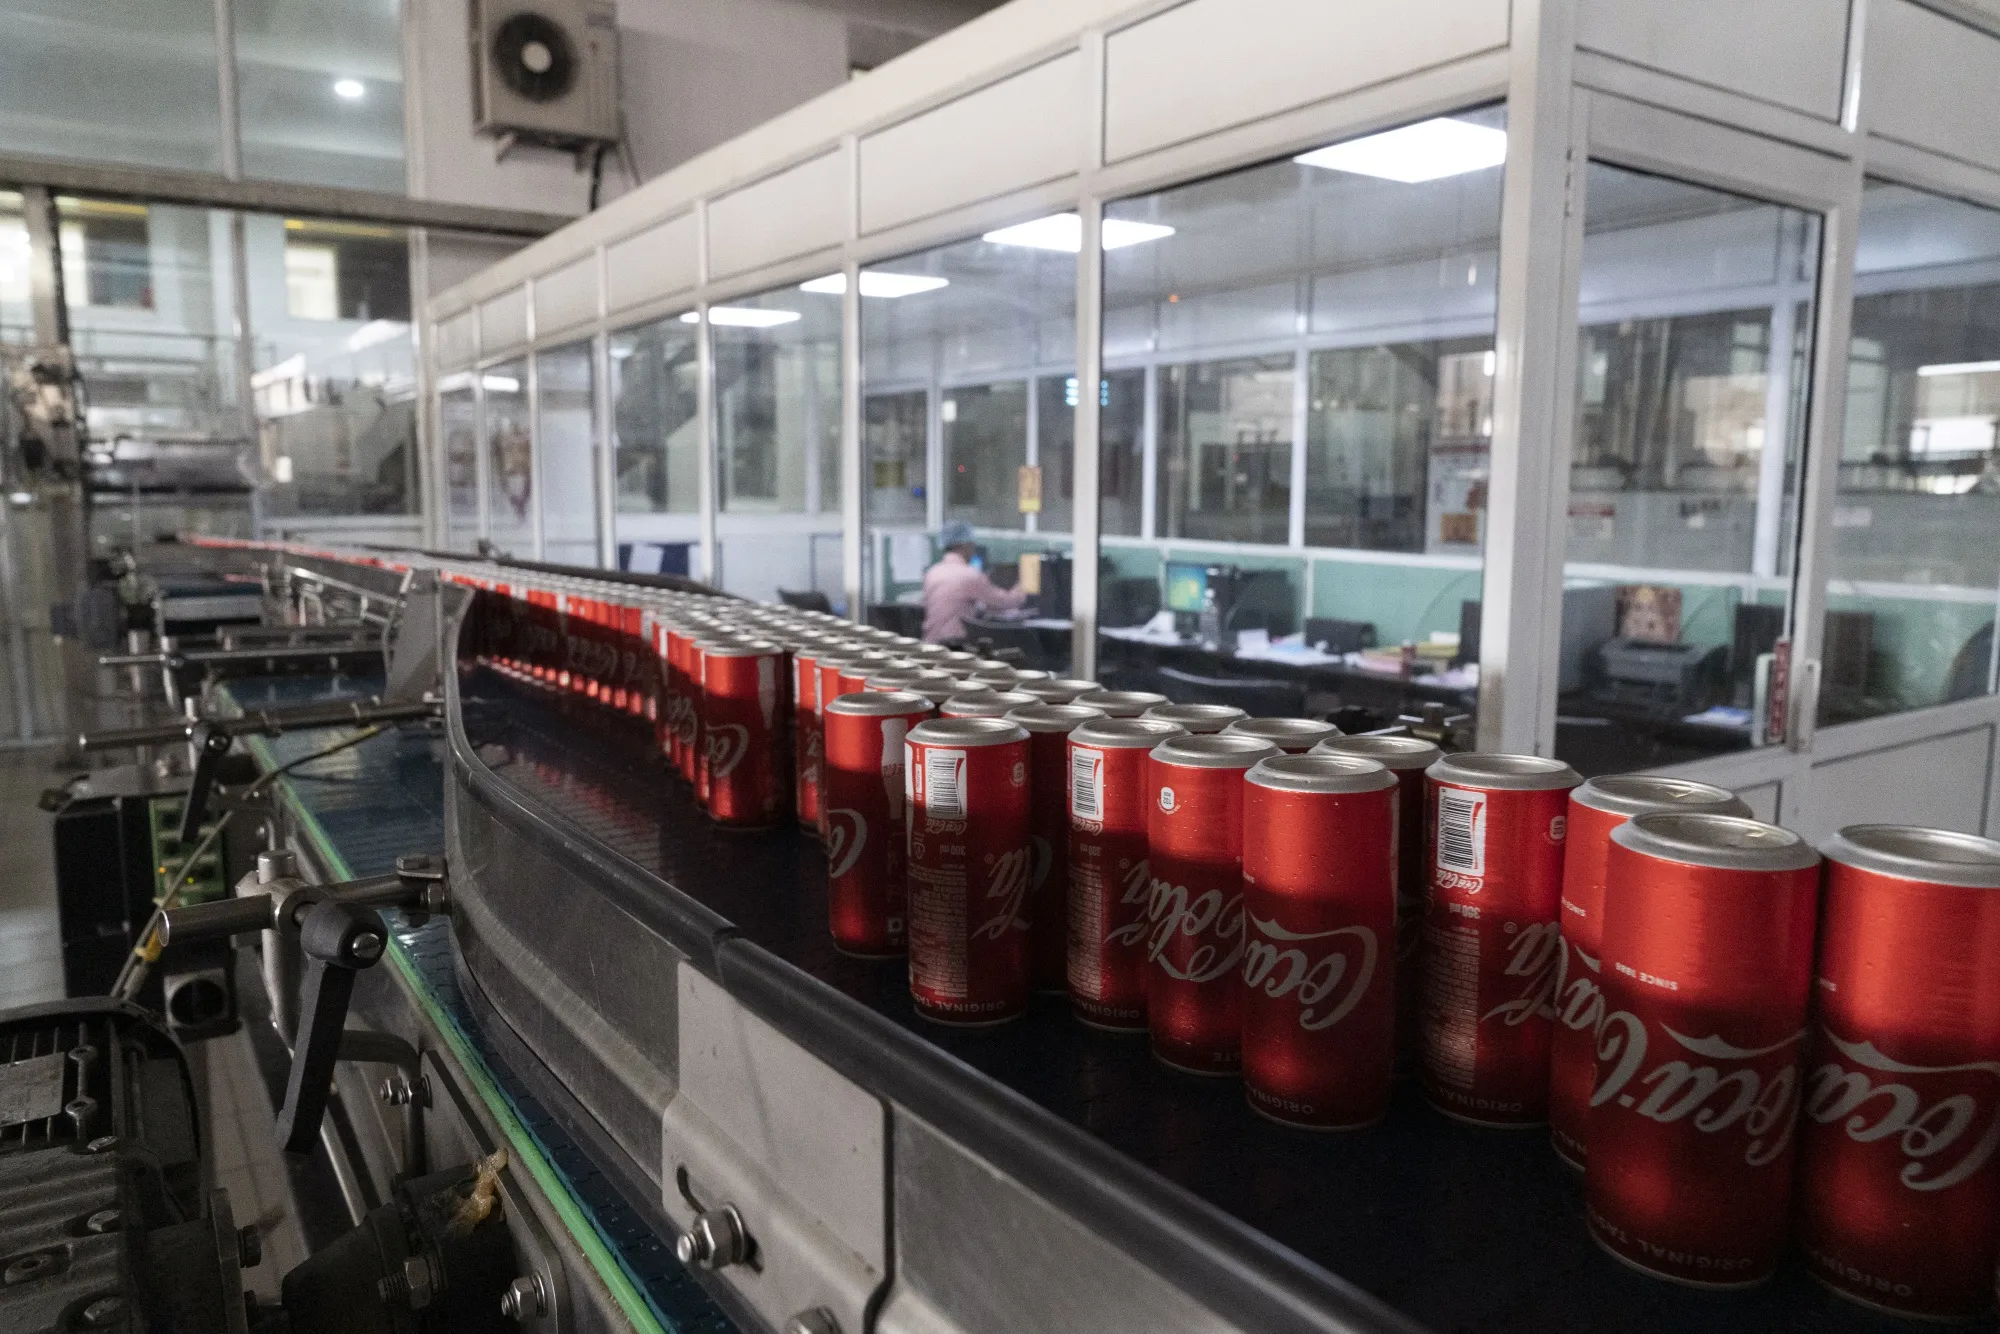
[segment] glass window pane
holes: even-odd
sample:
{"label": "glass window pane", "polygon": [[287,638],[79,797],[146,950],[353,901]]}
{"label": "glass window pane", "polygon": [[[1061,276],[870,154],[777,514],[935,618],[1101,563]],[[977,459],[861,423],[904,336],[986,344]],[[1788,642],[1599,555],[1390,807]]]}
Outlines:
{"label": "glass window pane", "polygon": [[445,546],[454,551],[473,551],[479,536],[478,452],[478,408],[476,394],[477,373],[463,371],[440,382],[439,418],[444,450],[445,476]]}
{"label": "glass window pane", "polygon": [[[1144,369],[1108,370],[1100,387],[1100,521],[1103,534],[1137,536],[1143,532],[1147,492],[1145,415],[1148,374]],[[1063,463],[1062,503],[1066,514],[1072,499],[1073,485],[1070,475],[1070,451],[1073,440],[1073,425],[1067,416],[1062,423],[1058,446]],[[1062,385],[1066,411],[1073,417],[1076,388],[1073,376]],[[1042,434],[1044,458],[1050,454],[1053,411],[1045,413]]]}
{"label": "glass window pane", "polygon": [[1587,775],[1675,763],[1753,745],[1771,649],[1786,623],[1820,223],[1817,215],[1593,162],[1588,168],[1579,325],[1578,378],[1558,680],[1557,752]]}
{"label": "glass window pane", "polygon": [[840,425],[840,299],[815,284],[733,299],[709,309],[714,355],[720,583],[730,592],[772,601],[781,590],[819,590],[833,596],[840,588],[840,502],[838,480]]}
{"label": "glass window pane", "polygon": [[[872,602],[909,604],[905,610],[875,612],[875,620],[918,625],[923,574],[938,556],[936,530],[945,522],[969,523],[990,577],[1002,586],[1049,587],[1040,610],[1059,620],[1067,615],[1065,567],[1046,558],[1067,558],[1073,491],[1073,410],[1074,314],[1077,237],[1060,216],[1021,224],[875,265],[861,274],[861,328],[870,478],[866,499],[866,579]],[[1059,627],[1037,637],[1014,636],[1014,644],[1043,665],[1068,665],[1068,643]],[[987,611],[1026,614],[1010,592]]]}
{"label": "glass window pane", "polygon": [[0,190],[0,343],[27,343],[33,341],[30,272],[30,252],[22,198],[19,192]]}
{"label": "glass window pane", "polygon": [[9,4],[6,37],[0,44],[0,150],[82,160],[209,171],[222,169],[214,7],[196,2],[162,3],[158,0],[17,0]]}
{"label": "glass window pane", "polygon": [[1861,207],[1845,427],[1835,503],[1819,711],[1823,723],[1873,716],[1991,693],[1995,687],[1994,615],[2000,595],[2000,442],[2000,286],[1989,274],[2000,254],[2000,212],[1882,182],[1869,182]]}
{"label": "glass window pane", "polygon": [[1105,303],[1101,525],[1104,534],[1100,666],[1109,680],[1190,700],[1241,698],[1260,711],[1348,711],[1340,721],[1350,728],[1381,727],[1428,704],[1469,718],[1476,692],[1476,642],[1459,637],[1476,619],[1482,583],[1504,108],[1458,112],[1110,205],[1104,233]]}
{"label": "glass window pane", "polygon": [[419,511],[415,434],[415,375],[408,237],[401,228],[253,215],[245,219],[245,237],[264,514],[269,515],[410,515]]}
{"label": "glass window pane", "polygon": [[499,553],[519,558],[533,558],[532,508],[535,502],[532,440],[528,409],[526,360],[517,358],[488,368],[479,376],[482,395],[481,425],[486,447],[487,495],[486,538]]}
{"label": "glass window pane", "polygon": [[592,343],[580,341],[539,352],[536,357],[536,389],[537,411],[536,447],[541,455],[543,560],[556,563],[595,567],[599,563],[597,483],[598,477],[594,408],[595,369]]}
{"label": "glass window pane", "polygon": [[233,0],[244,172],[254,178],[354,187],[401,193],[405,190],[401,37],[398,5],[382,0]]}
{"label": "glass window pane", "polygon": [[[619,514],[695,514],[699,512],[698,335],[695,326],[673,316],[638,328],[612,334],[610,345],[615,446],[616,508]],[[651,534],[628,529],[621,521],[620,540]]]}

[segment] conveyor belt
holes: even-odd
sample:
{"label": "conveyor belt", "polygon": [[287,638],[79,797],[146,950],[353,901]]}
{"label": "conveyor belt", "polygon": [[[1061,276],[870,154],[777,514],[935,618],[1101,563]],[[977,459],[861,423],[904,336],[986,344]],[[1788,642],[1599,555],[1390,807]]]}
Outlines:
{"label": "conveyor belt", "polygon": [[901,964],[858,961],[834,952],[826,927],[824,862],[815,844],[795,831],[731,833],[709,823],[657,762],[643,729],[590,705],[551,698],[486,670],[461,677],[464,728],[479,757],[501,781],[731,923],[750,940],[1350,1281],[1439,1331],[1687,1331],[1849,1334],[1910,1328],[1835,1297],[1790,1263],[1774,1282],[1747,1293],[1703,1293],[1648,1279],[1623,1267],[1591,1243],[1583,1222],[1580,1180],[1558,1164],[1541,1132],[1482,1132],[1430,1112],[1406,1086],[1385,1125],[1332,1137],[1287,1130],[1249,1113],[1236,1080],[1204,1081],[1170,1072],[1150,1059],[1144,1041],[1099,1033],[1074,1023],[1060,998],[1041,998],[1025,1021],[993,1030],[954,1030],[923,1023],[911,1012]]}
{"label": "conveyor belt", "polygon": [[[638,1327],[678,1334],[733,1334],[734,1328],[630,1201],[510,1069],[476,1019],[455,973],[449,925],[442,917],[414,927],[392,911],[394,946],[391,957],[503,1129],[519,1167],[539,1182]],[[343,879],[386,873],[404,853],[441,850],[444,840],[443,740],[418,728],[394,728],[361,744],[303,766],[274,785],[323,862]],[[246,709],[369,697],[382,690],[379,678],[292,677],[234,681],[226,690],[231,701]],[[311,755],[359,729],[322,729],[250,739],[250,748],[265,771]]]}

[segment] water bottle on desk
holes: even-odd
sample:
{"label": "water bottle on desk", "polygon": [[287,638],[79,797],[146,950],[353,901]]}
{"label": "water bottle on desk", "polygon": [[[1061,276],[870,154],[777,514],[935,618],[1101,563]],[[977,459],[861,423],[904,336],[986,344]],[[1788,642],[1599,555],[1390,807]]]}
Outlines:
{"label": "water bottle on desk", "polygon": [[1211,651],[1218,651],[1221,647],[1222,630],[1221,617],[1214,590],[1210,588],[1205,591],[1203,603],[1199,616],[1197,637],[1202,648]]}

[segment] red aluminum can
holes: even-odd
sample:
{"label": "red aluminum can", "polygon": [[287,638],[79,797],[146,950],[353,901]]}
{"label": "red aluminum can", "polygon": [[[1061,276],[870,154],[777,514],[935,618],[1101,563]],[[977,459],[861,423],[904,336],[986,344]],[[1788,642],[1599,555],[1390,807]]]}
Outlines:
{"label": "red aluminum can", "polygon": [[1179,704],[1165,703],[1150,707],[1142,716],[1173,722],[1195,735],[1220,733],[1232,724],[1249,717],[1244,710],[1235,706],[1200,703]]}
{"label": "red aluminum can", "polygon": [[818,697],[818,659],[835,651],[831,645],[823,642],[800,645],[793,656],[794,745],[794,805],[799,825],[817,834],[821,818],[822,722]]}
{"label": "red aluminum can", "polygon": [[1281,1122],[1316,1129],[1350,1129],[1373,1124],[1386,1113],[1394,1064],[1394,1034],[1398,779],[1378,762],[1350,756],[1284,754],[1265,759],[1247,772],[1243,797],[1243,881],[1245,932],[1242,1059],[1247,1098],[1252,1109]]}
{"label": "red aluminum can", "polygon": [[1169,703],[1165,695],[1144,691],[1114,691],[1095,688],[1078,694],[1073,701],[1098,708],[1112,718],[1131,718],[1143,716],[1150,708]]}
{"label": "red aluminum can", "polygon": [[1595,1075],[1597,1033],[1602,1011],[1599,976],[1603,909],[1611,831],[1635,815],[1659,811],[1702,811],[1748,817],[1748,806],[1725,789],[1684,779],[1646,775],[1614,775],[1590,779],[1570,793],[1560,918],[1563,951],[1554,995],[1555,1023],[1551,1050],[1548,1113],[1552,1145],[1560,1158],[1581,1171],[1586,1165],[1589,1101]]}
{"label": "red aluminum can", "polygon": [[1740,1288],[1772,1274],[1785,1248],[1813,956],[1820,858],[1798,834],[1752,820],[1718,814],[1654,813],[1635,817],[1613,830],[1602,933],[1602,1018],[1587,1140],[1586,1203],[1592,1234],[1613,1255],[1644,1272],[1698,1286]]}
{"label": "red aluminum can", "polygon": [[1456,753],[1444,756],[1427,769],[1430,885],[1422,954],[1420,1077],[1425,1095],[1440,1110],[1460,1120],[1500,1127],[1532,1126],[1545,1122],[1554,991],[1561,954],[1559,911],[1569,790],[1583,780],[1570,766],[1549,757]]}
{"label": "red aluminum can", "polygon": [[1068,814],[1069,735],[1080,723],[1106,718],[1102,712],[1088,706],[1031,704],[1017,707],[1004,716],[1029,732],[1032,862],[1026,917],[1029,923],[1031,987],[1037,991],[1061,994],[1067,990],[1068,875]]}
{"label": "red aluminum can", "polygon": [[1148,1021],[1153,1053],[1165,1064],[1194,1073],[1228,1076],[1240,1068],[1243,988],[1240,975],[1244,948],[1242,857],[1244,771],[1278,751],[1259,738],[1191,735],[1164,740],[1150,752],[1150,785],[1155,796],[1148,814],[1148,849],[1151,879],[1148,908]]}
{"label": "red aluminum can", "polygon": [[1148,964],[1145,947],[1151,886],[1147,822],[1157,794],[1151,783],[1150,751],[1163,740],[1187,734],[1176,724],[1128,716],[1083,723],[1068,735],[1069,895],[1067,978],[1074,1013],[1086,1025],[1122,1031],[1146,1031]]}
{"label": "red aluminum can", "polygon": [[870,649],[848,654],[839,667],[837,676],[840,694],[854,693],[863,690],[868,677],[885,668],[893,655],[879,649]]}
{"label": "red aluminum can", "polygon": [[1267,717],[1263,718],[1239,718],[1221,729],[1227,734],[1254,736],[1269,742],[1285,754],[1305,755],[1321,742],[1341,735],[1338,728],[1324,721],[1298,718]]}
{"label": "red aluminum can", "polygon": [[697,629],[692,621],[683,620],[670,623],[667,629],[667,709],[672,735],[672,753],[675,765],[682,778],[692,784],[697,776],[696,751],[699,727],[699,681],[694,646]]}
{"label": "red aluminum can", "polygon": [[839,697],[829,705],[824,720],[822,788],[826,801],[829,921],[834,943],[843,952],[868,957],[888,957],[905,952],[907,896],[905,873],[907,830],[905,798],[905,741],[909,731],[929,716],[929,702],[912,694],[864,691]]}
{"label": "red aluminum can", "polygon": [[1904,1316],[1968,1320],[1990,1311],[1995,1260],[2000,1254],[2000,939],[2000,842],[1940,830],[1862,824],[1842,830],[1827,845],[1815,994],[1815,1022],[1801,1125],[1798,1230],[1811,1272],[1844,1296]]}
{"label": "red aluminum can", "polygon": [[776,643],[758,640],[731,641],[701,640],[706,805],[712,818],[726,826],[765,827],[790,814],[791,780],[783,739],[784,713],[789,710],[786,652]]}
{"label": "red aluminum can", "polygon": [[961,691],[950,696],[939,708],[941,718],[1003,717],[1015,709],[1033,705],[1039,702],[1031,695],[1018,692],[976,689]]}
{"label": "red aluminum can", "polygon": [[1023,916],[1031,861],[1027,733],[1017,724],[997,717],[928,720],[910,731],[906,744],[910,983],[916,1013],[935,1022],[957,1025],[986,1025],[1012,1020],[1026,1011],[1029,997],[1028,932]]}
{"label": "red aluminum can", "polygon": [[1425,771],[1443,755],[1435,743],[1411,736],[1342,735],[1319,742],[1309,754],[1345,755],[1371,759],[1382,764],[1398,778],[1398,876],[1396,970],[1396,1071],[1400,1076],[1415,1073],[1421,1042],[1421,954],[1429,891],[1426,832],[1428,798]]}

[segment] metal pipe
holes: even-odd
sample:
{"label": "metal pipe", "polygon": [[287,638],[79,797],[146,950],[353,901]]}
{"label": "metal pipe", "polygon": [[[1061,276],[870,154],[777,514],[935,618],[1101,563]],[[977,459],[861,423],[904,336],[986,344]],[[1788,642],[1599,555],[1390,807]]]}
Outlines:
{"label": "metal pipe", "polygon": [[[437,710],[436,703],[425,701],[387,705],[371,701],[353,701],[276,711],[260,709],[235,718],[206,720],[210,730],[230,736],[275,735],[291,730],[412,720],[433,715]],[[86,751],[132,746],[164,744],[189,738],[201,720],[188,720],[174,723],[80,734],[77,744]]]}

